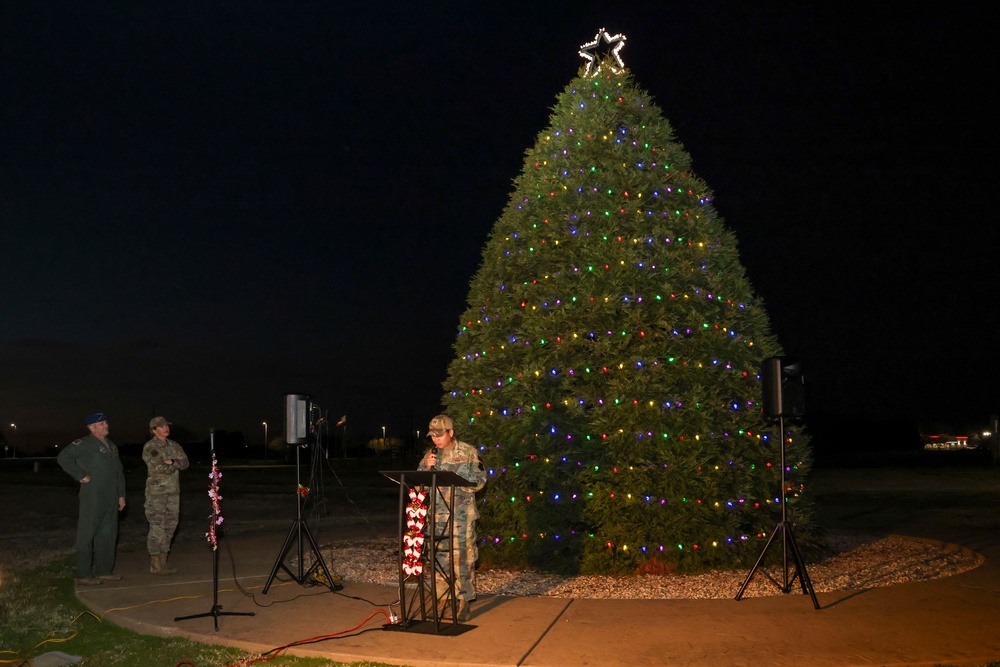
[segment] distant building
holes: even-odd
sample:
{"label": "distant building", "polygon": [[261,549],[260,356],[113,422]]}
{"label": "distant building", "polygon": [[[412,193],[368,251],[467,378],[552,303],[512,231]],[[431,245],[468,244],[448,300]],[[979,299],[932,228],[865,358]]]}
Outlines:
{"label": "distant building", "polygon": [[960,450],[973,449],[977,448],[977,443],[970,440],[969,436],[961,435],[941,434],[925,435],[924,450]]}

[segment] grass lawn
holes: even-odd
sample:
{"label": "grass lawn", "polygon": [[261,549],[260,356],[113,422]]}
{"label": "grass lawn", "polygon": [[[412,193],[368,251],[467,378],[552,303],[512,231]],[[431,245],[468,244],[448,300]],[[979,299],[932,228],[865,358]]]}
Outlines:
{"label": "grass lawn", "polygon": [[[0,461],[0,493],[0,525],[5,527],[0,549],[0,667],[29,665],[28,660],[53,651],[84,658],[78,665],[99,667],[153,667],[182,665],[188,667],[240,667],[262,664],[280,666],[315,667],[346,664],[323,659],[270,654],[255,656],[235,648],[202,644],[180,638],[165,638],[141,635],[94,616],[74,595],[74,561],[72,547],[77,511],[76,486],[52,461],[43,460],[36,471],[29,462]],[[256,530],[263,524],[285,525],[294,514],[294,501],[289,502],[296,479],[294,468],[233,466],[225,471],[225,509],[236,519],[229,524],[231,533]],[[327,482],[330,506],[344,515],[361,515],[396,507],[393,486],[375,471],[388,463],[374,460],[360,471],[349,470],[343,486],[334,478]],[[207,500],[202,479],[208,479],[204,463],[194,465],[182,483],[182,522],[176,540],[204,540]],[[142,509],[144,475],[139,461],[125,460],[130,507],[119,527],[119,551],[143,549],[147,526]],[[384,663],[358,662],[350,665],[370,667]]]}
{"label": "grass lawn", "polygon": [[[86,609],[74,596],[74,569],[72,557],[63,556],[44,564],[27,568],[20,572],[0,571],[0,665],[29,665],[28,660],[50,652],[59,652],[73,656],[84,656],[80,666],[140,667],[185,665],[191,667],[239,667],[261,664],[289,667],[325,667],[345,664],[317,658],[304,658],[282,655],[277,651],[264,655],[250,654],[235,648],[202,644],[179,638],[164,638],[140,635],[102,620]],[[358,662],[349,664],[359,667],[375,667],[384,663]]]}

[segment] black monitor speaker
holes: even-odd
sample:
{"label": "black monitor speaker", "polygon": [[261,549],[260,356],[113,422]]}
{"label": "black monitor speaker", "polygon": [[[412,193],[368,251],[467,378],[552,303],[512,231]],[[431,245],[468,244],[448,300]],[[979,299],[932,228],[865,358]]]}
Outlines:
{"label": "black monitor speaker", "polygon": [[309,418],[310,412],[310,403],[309,396],[301,394],[286,394],[285,440],[288,445],[298,445],[309,442],[310,432]]}
{"label": "black monitor speaker", "polygon": [[781,357],[771,357],[763,361],[761,367],[761,377],[763,397],[763,412],[766,417],[802,417],[805,413],[805,397],[804,380],[800,364],[789,361]]}

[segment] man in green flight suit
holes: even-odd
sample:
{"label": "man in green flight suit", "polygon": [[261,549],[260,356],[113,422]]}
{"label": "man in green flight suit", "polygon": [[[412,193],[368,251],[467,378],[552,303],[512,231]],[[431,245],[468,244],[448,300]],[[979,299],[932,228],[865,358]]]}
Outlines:
{"label": "man in green flight suit", "polygon": [[113,574],[118,528],[118,513],[125,508],[125,480],[117,446],[108,438],[109,427],[106,415],[100,411],[87,416],[85,421],[91,434],[74,441],[59,453],[57,460],[62,469],[80,483],[79,500],[79,513],[76,544],[77,582],[82,585],[96,585],[106,581],[116,581],[122,578]]}

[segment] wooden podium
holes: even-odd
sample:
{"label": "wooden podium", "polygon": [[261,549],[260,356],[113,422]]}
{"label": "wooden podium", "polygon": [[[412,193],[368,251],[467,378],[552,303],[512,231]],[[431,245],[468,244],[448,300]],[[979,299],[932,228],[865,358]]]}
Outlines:
{"label": "wooden podium", "polygon": [[[397,567],[399,587],[400,617],[398,622],[384,625],[383,630],[398,630],[430,634],[457,635],[475,627],[457,622],[458,602],[456,596],[457,565],[454,552],[454,522],[455,488],[476,485],[451,471],[415,471],[382,471],[383,475],[399,484],[399,518]],[[425,491],[427,511],[424,524],[424,542],[420,555],[421,573],[407,575],[404,570],[404,537],[407,533],[407,508],[410,488]],[[438,501],[445,504],[446,520],[440,533],[437,524]],[[443,549],[448,553],[448,568],[438,562],[437,553]],[[438,591],[438,578],[444,582],[446,591]]]}

